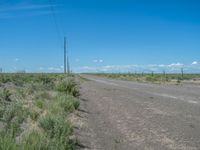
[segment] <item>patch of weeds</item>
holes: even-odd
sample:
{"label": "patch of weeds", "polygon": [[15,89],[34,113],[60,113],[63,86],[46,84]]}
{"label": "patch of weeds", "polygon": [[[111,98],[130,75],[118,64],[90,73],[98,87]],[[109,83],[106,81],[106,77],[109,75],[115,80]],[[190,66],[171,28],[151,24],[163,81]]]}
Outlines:
{"label": "patch of weeds", "polygon": [[180,77],[178,77],[177,82],[177,84],[180,84],[182,80],[182,78]]}
{"label": "patch of weeds", "polygon": [[[79,100],[78,100],[74,97],[69,95],[61,94],[62,95],[58,95],[55,100],[58,104],[59,102],[59,107],[63,108],[63,109],[66,113],[70,113],[77,109],[78,109],[78,108],[80,104]],[[53,106],[55,106],[54,104]]]}
{"label": "patch of weeds", "polygon": [[1,74],[0,79],[1,84],[2,83],[6,83],[11,82],[11,76],[3,74]]}
{"label": "patch of weeds", "polygon": [[0,103],[0,120],[1,122],[5,109],[5,108],[4,104]]}
{"label": "patch of weeds", "polygon": [[166,76],[165,79],[166,82],[170,82],[170,80],[168,76]]}
{"label": "patch of weeds", "polygon": [[29,111],[30,118],[35,121],[37,121],[38,117],[39,117],[39,113],[35,111]]}
{"label": "patch of weeds", "polygon": [[5,111],[3,115],[3,120],[6,124],[6,130],[10,130],[11,131],[13,135],[21,131],[19,130],[20,126],[20,125],[28,115],[28,111],[23,108],[21,103],[14,102],[12,103],[5,108]]}
{"label": "patch of weeds", "polygon": [[147,76],[146,79],[146,81],[150,82],[154,82],[159,81],[159,78],[155,76]]}
{"label": "patch of weeds", "polygon": [[39,124],[40,126],[41,127],[45,130],[43,131],[50,132],[52,133],[49,133],[53,135],[53,133],[54,127],[57,122],[56,118],[52,116],[48,115],[44,117],[39,120]]}
{"label": "patch of weeds", "polygon": [[35,94],[35,99],[47,99],[47,100],[51,99],[51,98],[48,92],[46,91],[40,91]]}
{"label": "patch of weeds", "polygon": [[28,84],[30,85],[26,85],[25,89],[23,89],[24,93],[28,94],[26,95],[31,95],[32,94],[39,89],[37,87],[35,84]]}
{"label": "patch of weeds", "polygon": [[4,88],[2,92],[0,94],[0,100],[3,101],[11,101],[11,98],[10,98],[12,94],[11,93],[8,89]]}
{"label": "patch of weeds", "polygon": [[41,83],[48,89],[52,89],[54,86],[54,78],[50,76],[44,74],[40,74],[35,77],[35,81]]}
{"label": "patch of weeds", "polygon": [[118,144],[121,142],[120,139],[115,138],[114,141],[117,145]]}
{"label": "patch of weeds", "polygon": [[36,99],[35,102],[35,106],[36,106],[41,109],[44,107],[44,101],[40,99]]}
{"label": "patch of weeds", "polygon": [[70,139],[70,135],[71,136],[73,131],[69,123],[65,121],[65,119],[59,116],[48,115],[40,119],[39,124],[41,128],[45,131],[46,135],[50,140],[51,141],[49,146],[53,148],[54,149],[74,149],[74,141]]}
{"label": "patch of weeds", "polygon": [[19,97],[25,98],[26,96],[26,90],[21,88],[16,88],[16,95],[21,96]]}
{"label": "patch of weeds", "polygon": [[74,108],[77,109],[78,109],[80,105],[80,101],[78,99],[74,99],[73,102]]}
{"label": "patch of weeds", "polygon": [[3,132],[1,132],[0,135],[0,150],[17,150],[17,145],[14,138],[10,135]]}
{"label": "patch of weeds", "polygon": [[78,97],[80,95],[78,86],[74,79],[70,78],[68,78],[58,83],[57,88],[56,86],[57,91],[65,93],[71,95],[75,97]]}
{"label": "patch of weeds", "polygon": [[48,141],[46,137],[37,131],[35,130],[29,132],[24,135],[23,134],[22,140],[20,144],[20,149],[23,150],[48,150]]}

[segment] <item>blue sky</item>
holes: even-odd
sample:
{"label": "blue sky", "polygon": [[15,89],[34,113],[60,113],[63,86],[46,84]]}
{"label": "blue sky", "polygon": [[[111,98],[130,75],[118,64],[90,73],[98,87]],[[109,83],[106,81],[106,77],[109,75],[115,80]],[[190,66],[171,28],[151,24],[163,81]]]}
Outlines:
{"label": "blue sky", "polygon": [[[66,35],[68,39],[68,48],[72,70],[76,72],[125,72],[129,71],[136,72],[151,72],[149,71],[161,72],[165,70],[169,72],[179,72],[182,67],[188,72],[200,72],[200,0],[102,0],[8,0],[0,0],[0,65],[5,71],[12,72],[25,69],[30,72],[61,72],[63,69],[63,36]],[[55,17],[57,24],[55,23]]]}

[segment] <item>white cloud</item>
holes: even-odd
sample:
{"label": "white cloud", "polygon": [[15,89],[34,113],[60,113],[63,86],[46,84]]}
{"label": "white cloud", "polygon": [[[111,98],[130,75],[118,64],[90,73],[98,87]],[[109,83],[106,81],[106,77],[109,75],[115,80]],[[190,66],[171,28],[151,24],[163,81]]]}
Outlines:
{"label": "white cloud", "polygon": [[63,70],[62,66],[58,67],[50,67],[47,69],[51,72],[61,72]]}
{"label": "white cloud", "polygon": [[96,63],[103,63],[103,60],[101,59],[94,59],[93,62]]}
{"label": "white cloud", "polygon": [[[120,72],[135,72],[135,71],[139,73],[140,72],[149,73],[153,71],[156,73],[162,73],[164,69],[166,72],[167,73],[180,73],[182,68],[189,73],[200,72],[200,67],[199,65],[185,64],[178,62],[177,63],[167,64],[152,64],[140,65],[136,64],[122,65],[114,65],[96,66],[87,66],[76,68],[73,69],[77,72],[111,72],[115,73]],[[97,62],[99,61],[94,61]],[[196,64],[195,62],[194,64]]]}
{"label": "white cloud", "polygon": [[163,64],[159,64],[161,65],[158,65],[158,67],[165,67],[167,66]]}
{"label": "white cloud", "polygon": [[196,61],[192,62],[192,65],[197,65],[198,63],[199,62]]}
{"label": "white cloud", "polygon": [[87,66],[83,66],[85,67],[82,67],[82,69],[89,69],[91,67]]}
{"label": "white cloud", "polygon": [[173,63],[167,66],[172,67],[177,67],[184,66],[184,65],[178,62],[177,63]]}

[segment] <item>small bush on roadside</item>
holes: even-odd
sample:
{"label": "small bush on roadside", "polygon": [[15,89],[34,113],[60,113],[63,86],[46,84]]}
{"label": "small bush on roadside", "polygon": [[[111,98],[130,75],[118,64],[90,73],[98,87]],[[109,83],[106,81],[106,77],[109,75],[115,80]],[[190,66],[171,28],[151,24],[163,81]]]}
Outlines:
{"label": "small bush on roadside", "polygon": [[59,92],[61,92],[71,95],[75,97],[78,97],[80,95],[78,86],[76,82],[71,78],[67,78],[67,79],[60,82],[58,84],[56,88]]}
{"label": "small bush on roadside", "polygon": [[146,81],[152,82],[159,81],[159,79],[155,76],[147,76],[146,79]]}
{"label": "small bush on roadside", "polygon": [[35,104],[38,108],[42,109],[44,106],[44,102],[42,101],[44,100],[38,99],[35,100]]}
{"label": "small bush on roadside", "polygon": [[37,121],[38,117],[39,117],[39,113],[35,111],[29,111],[30,118],[35,121]]}
{"label": "small bush on roadside", "polygon": [[17,150],[17,145],[14,138],[10,135],[8,134],[6,134],[2,132],[1,134],[0,132],[0,150]]}
{"label": "small bush on roadside", "polygon": [[73,102],[74,108],[77,109],[78,109],[80,105],[80,101],[78,99],[74,99]]}
{"label": "small bush on roadside", "polygon": [[71,136],[73,131],[69,123],[65,121],[65,119],[59,116],[48,115],[40,119],[39,124],[42,129],[44,129],[44,131],[48,134],[46,135],[50,140],[50,147],[54,148],[52,149],[57,149],[59,146],[59,149],[73,149],[74,145],[74,141],[70,139],[70,135]]}
{"label": "small bush on roadside", "polygon": [[78,108],[80,104],[79,99],[78,101],[75,97],[66,95],[60,95],[56,97],[56,100],[59,104],[61,108],[63,108],[66,113],[70,113],[77,109],[78,109]]}
{"label": "small bush on roadside", "polygon": [[182,78],[180,77],[178,77],[177,82],[177,84],[180,84],[182,80]]}
{"label": "small bush on roadside", "polygon": [[48,141],[46,137],[37,131],[33,130],[34,131],[31,131],[27,133],[24,136],[23,134],[22,140],[20,144],[20,149],[23,150],[48,150]]}

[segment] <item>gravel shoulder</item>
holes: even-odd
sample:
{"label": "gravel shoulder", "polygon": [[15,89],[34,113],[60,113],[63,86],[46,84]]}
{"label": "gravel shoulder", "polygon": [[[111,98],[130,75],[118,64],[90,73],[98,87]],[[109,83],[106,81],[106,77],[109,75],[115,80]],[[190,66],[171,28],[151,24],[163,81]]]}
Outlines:
{"label": "gravel shoulder", "polygon": [[83,75],[90,81],[86,81],[81,84],[81,105],[78,114],[77,134],[80,145],[79,149],[123,150],[121,149],[130,150],[134,149],[139,150],[149,149],[158,150],[196,150],[200,148],[200,87],[191,85],[180,86],[170,85],[160,85],[148,84],[124,81],[106,79],[93,76]]}

